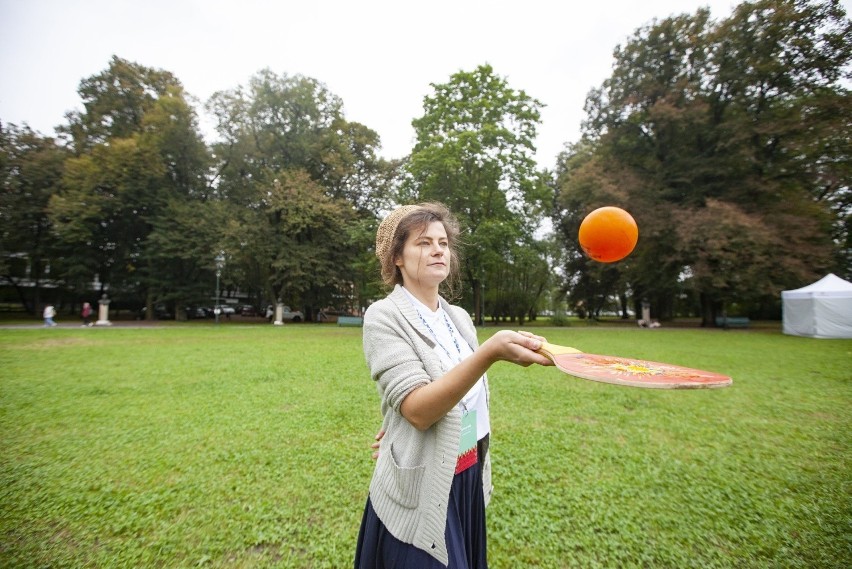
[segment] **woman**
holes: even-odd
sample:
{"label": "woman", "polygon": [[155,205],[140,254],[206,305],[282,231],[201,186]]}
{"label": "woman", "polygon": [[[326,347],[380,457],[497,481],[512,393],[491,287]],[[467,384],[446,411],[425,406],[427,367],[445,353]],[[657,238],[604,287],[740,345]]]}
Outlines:
{"label": "woman", "polygon": [[52,305],[47,305],[44,309],[43,313],[44,325],[46,327],[52,327],[57,325],[54,320],[56,313],[55,307]]}
{"label": "woman", "polygon": [[448,304],[438,293],[442,284],[450,293],[458,280],[459,260],[456,249],[459,228],[448,210],[438,203],[398,207],[379,226],[375,244],[385,284],[395,287],[388,297],[370,306],[364,317],[363,339],[366,359],[380,394],[384,433],[360,530],[355,561],[355,568],[449,568],[481,569],[486,567],[485,507],[491,497],[489,396],[486,372],[496,361],[507,361],[526,366],[532,364],[551,365],[551,361],[536,352],[544,339],[526,332],[499,331],[478,347],[475,327],[465,309]]}
{"label": "woman", "polygon": [[83,326],[91,326],[90,319],[93,311],[90,303],[84,301],[81,312],[81,316],[83,321]]}

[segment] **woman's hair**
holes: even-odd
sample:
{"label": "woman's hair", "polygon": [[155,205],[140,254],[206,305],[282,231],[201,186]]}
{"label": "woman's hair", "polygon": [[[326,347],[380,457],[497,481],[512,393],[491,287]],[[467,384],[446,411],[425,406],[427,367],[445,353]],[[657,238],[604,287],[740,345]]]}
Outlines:
{"label": "woman's hair", "polygon": [[[396,265],[396,260],[402,255],[405,244],[413,233],[422,233],[433,222],[441,222],[447,234],[450,254],[449,274],[441,286],[447,298],[453,298],[458,290],[460,281],[459,225],[456,219],[445,205],[438,203],[422,203],[415,207],[403,206],[405,211],[395,228],[379,227],[377,250],[381,269],[382,281],[390,287],[403,282],[401,271]],[[386,234],[390,228],[392,235],[382,236],[383,230]],[[387,218],[392,221],[395,214],[391,213]]]}

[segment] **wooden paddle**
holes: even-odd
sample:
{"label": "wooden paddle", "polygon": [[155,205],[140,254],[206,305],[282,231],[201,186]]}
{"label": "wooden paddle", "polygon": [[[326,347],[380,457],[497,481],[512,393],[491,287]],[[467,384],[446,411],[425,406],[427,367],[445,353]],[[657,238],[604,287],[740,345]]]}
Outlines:
{"label": "wooden paddle", "polygon": [[675,365],[621,357],[583,353],[576,349],[547,343],[543,343],[538,352],[552,360],[556,367],[567,374],[584,379],[618,385],[645,388],[672,389],[689,389],[725,387],[732,384],[732,378],[721,374]]}

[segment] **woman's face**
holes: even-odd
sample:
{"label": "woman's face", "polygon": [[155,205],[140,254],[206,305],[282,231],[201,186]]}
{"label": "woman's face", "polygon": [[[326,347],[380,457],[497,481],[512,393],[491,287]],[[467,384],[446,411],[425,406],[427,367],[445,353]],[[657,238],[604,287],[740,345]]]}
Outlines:
{"label": "woman's face", "polygon": [[412,231],[406,242],[401,255],[395,262],[402,275],[404,286],[436,287],[449,275],[451,254],[446,230],[441,222],[433,221],[422,231]]}

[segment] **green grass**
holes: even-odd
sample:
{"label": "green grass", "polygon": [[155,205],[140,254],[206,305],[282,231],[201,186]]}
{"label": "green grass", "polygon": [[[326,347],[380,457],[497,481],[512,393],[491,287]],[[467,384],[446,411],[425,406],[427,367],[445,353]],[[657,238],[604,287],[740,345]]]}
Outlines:
{"label": "green grass", "polygon": [[[313,326],[207,326],[136,329],[0,329],[0,567],[253,567],[334,568],[350,566],[372,467],[368,446],[380,422],[378,398],[363,361],[359,329]],[[491,372],[495,496],[488,511],[491,568],[560,567],[847,567],[852,563],[852,341],[791,338],[774,332],[601,328],[539,328],[552,341],[592,352],[635,356],[729,373],[736,380],[731,388],[705,391],[663,391],[622,388],[570,378],[554,370],[497,364]]]}

